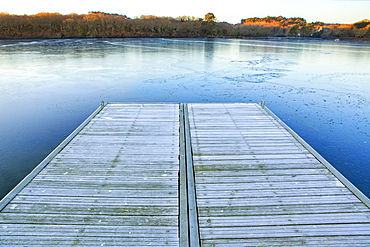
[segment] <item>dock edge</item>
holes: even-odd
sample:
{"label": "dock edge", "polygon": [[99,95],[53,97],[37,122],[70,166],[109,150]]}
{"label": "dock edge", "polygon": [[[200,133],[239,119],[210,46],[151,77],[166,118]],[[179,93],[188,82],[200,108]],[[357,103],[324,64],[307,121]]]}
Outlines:
{"label": "dock edge", "polygon": [[277,121],[300,143],[319,161],[341,182],[361,201],[368,207],[370,208],[370,199],[364,194],[355,186],[342,174],[335,168],[322,156],[295,132],[283,121],[278,117],[267,107],[265,105],[264,101],[261,101],[260,104],[261,108],[264,110]]}
{"label": "dock edge", "polygon": [[0,211],[2,211],[17,194],[46,166],[78,133],[105,107],[106,103],[102,102],[101,102],[100,106],[83,122],[65,139],[43,160],[22,180],[0,201]]}

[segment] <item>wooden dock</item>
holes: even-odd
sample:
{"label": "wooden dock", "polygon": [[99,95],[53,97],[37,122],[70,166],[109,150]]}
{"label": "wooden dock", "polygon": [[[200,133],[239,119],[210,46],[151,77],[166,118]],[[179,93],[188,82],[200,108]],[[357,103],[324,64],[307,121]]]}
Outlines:
{"label": "wooden dock", "polygon": [[0,202],[0,246],[201,246],[370,246],[370,201],[314,150],[265,107],[257,104],[144,104],[111,103],[101,106],[16,187]]}

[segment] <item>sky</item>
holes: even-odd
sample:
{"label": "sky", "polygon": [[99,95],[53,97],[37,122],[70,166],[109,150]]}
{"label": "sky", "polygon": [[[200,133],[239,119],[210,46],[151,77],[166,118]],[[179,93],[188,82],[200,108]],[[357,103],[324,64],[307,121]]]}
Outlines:
{"label": "sky", "polygon": [[300,17],[304,18],[309,22],[322,21],[328,23],[353,23],[366,19],[370,19],[370,0],[256,0],[252,1],[248,0],[175,0],[65,0],[61,1],[39,0],[7,0],[0,4],[0,12],[6,12],[10,14],[36,14],[42,12],[58,12],[62,14],[68,14],[73,13],[82,14],[86,14],[90,11],[100,11],[108,13],[116,13],[126,15],[131,18],[147,15],[166,16],[176,17],[185,15],[203,18],[209,12],[213,13],[219,21],[223,21],[235,24],[240,23],[241,19],[256,17],[277,16],[281,15],[285,17]]}

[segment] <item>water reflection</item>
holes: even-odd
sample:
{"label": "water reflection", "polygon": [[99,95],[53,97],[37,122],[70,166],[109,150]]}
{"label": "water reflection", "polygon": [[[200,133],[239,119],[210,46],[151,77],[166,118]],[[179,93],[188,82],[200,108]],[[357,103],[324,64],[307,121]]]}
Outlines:
{"label": "water reflection", "polygon": [[259,102],[262,98],[270,108],[355,184],[369,195],[370,155],[369,141],[370,85],[368,68],[370,64],[370,43],[318,41],[197,39],[71,39],[67,40],[14,40],[0,41],[0,127],[0,196],[4,195],[35,166],[97,107],[100,101],[121,102]]}

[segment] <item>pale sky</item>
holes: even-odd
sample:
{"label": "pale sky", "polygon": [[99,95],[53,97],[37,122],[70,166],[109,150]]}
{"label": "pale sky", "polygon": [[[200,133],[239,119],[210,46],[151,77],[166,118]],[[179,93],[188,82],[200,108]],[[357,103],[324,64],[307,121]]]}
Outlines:
{"label": "pale sky", "polygon": [[370,0],[308,0],[304,1],[296,0],[230,0],[226,1],[218,0],[124,0],[63,0],[58,2],[47,0],[7,0],[0,4],[0,12],[7,12],[11,14],[34,14],[42,12],[58,12],[62,14],[76,13],[79,14],[87,14],[88,11],[100,11],[108,13],[116,13],[126,15],[132,18],[142,15],[168,16],[175,17],[186,15],[203,18],[206,13],[211,12],[217,17],[219,21],[225,21],[231,23],[240,23],[241,19],[256,17],[277,16],[281,15],[285,17],[304,17],[308,22],[321,21],[328,23],[353,23],[365,19],[370,19]]}

